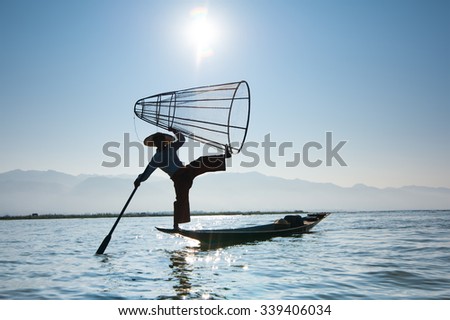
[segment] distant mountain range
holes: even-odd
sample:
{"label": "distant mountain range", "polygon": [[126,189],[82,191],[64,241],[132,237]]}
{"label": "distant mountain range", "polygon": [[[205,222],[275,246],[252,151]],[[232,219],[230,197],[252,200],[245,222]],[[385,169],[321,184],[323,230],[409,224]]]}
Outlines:
{"label": "distant mountain range", "polygon": [[[366,186],[361,184],[348,188],[329,183],[316,183],[297,179],[291,180],[264,175],[255,172],[245,173],[227,173],[208,174],[197,178],[191,191],[191,210],[208,212],[221,211],[266,211],[309,210],[346,211],[444,209],[450,209],[450,189],[413,186],[407,186],[399,188],[378,188]],[[55,171],[29,171],[15,170],[0,174],[0,215],[25,215],[33,213],[51,214],[92,213],[100,213],[119,212],[133,189],[134,177],[125,176],[71,175]],[[152,212],[171,211],[175,196],[171,179],[151,176],[137,191],[129,207],[127,212]]]}

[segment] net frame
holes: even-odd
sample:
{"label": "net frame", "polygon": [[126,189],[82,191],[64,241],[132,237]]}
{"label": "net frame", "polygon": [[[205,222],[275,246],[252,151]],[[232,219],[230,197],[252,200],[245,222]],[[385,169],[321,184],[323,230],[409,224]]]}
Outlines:
{"label": "net frame", "polygon": [[[142,98],[135,103],[134,110],[135,115],[142,120],[165,130],[173,128],[178,130],[192,139],[220,149],[225,149],[226,144],[230,146],[232,154],[239,153],[243,146],[246,138],[250,119],[250,89],[248,83],[244,80],[237,82],[232,82],[223,84],[195,87],[187,89],[161,93]],[[195,119],[189,116],[190,110],[197,114]],[[209,116],[214,115],[214,119],[202,117],[209,112]],[[237,112],[243,112],[240,118],[236,119]],[[221,119],[216,120],[217,116]]]}

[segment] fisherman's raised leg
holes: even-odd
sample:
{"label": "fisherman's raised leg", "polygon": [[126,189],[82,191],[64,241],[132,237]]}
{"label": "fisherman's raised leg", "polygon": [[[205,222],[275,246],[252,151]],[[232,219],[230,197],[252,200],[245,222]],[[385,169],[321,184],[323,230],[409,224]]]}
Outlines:
{"label": "fisherman's raised leg", "polygon": [[203,156],[190,163],[187,167],[191,170],[193,177],[209,172],[224,171],[226,170],[226,159],[231,157],[231,153],[228,146],[226,145],[225,154],[221,155],[217,155]]}

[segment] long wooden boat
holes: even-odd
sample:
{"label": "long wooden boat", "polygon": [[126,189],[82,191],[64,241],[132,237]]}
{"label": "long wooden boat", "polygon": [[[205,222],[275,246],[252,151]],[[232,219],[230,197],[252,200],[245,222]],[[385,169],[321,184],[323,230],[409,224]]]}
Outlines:
{"label": "long wooden boat", "polygon": [[[276,237],[283,237],[307,233],[322,220],[330,214],[328,213],[317,213],[315,214],[309,214],[305,217],[297,216],[287,216],[283,218],[284,222],[279,224],[280,220],[274,223],[257,226],[231,229],[196,230],[176,229],[170,229],[157,227],[157,230],[169,234],[180,235],[200,241],[202,245],[215,246],[219,246],[253,241],[264,240]],[[286,222],[288,220],[292,220],[292,223]]]}

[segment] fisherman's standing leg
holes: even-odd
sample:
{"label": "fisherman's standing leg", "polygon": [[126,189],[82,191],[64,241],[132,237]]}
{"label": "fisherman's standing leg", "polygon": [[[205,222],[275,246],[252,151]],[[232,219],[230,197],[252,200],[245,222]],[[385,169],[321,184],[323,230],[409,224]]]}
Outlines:
{"label": "fisherman's standing leg", "polygon": [[176,195],[176,200],[174,203],[174,229],[178,228],[178,223],[185,223],[190,222],[190,215],[189,194],[189,190],[192,185],[192,179],[189,173],[189,171],[184,168],[181,172],[177,172],[172,178],[174,182],[174,186]]}
{"label": "fisherman's standing leg", "polygon": [[189,201],[178,201],[178,200],[173,203],[174,205],[174,229],[178,229],[180,223],[185,223],[190,222],[190,210]]}

